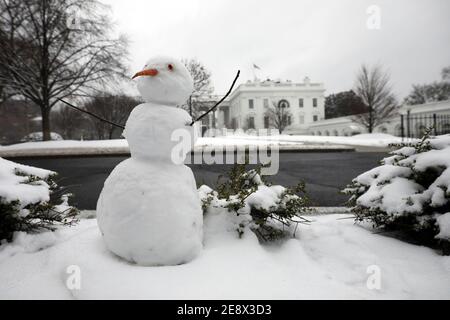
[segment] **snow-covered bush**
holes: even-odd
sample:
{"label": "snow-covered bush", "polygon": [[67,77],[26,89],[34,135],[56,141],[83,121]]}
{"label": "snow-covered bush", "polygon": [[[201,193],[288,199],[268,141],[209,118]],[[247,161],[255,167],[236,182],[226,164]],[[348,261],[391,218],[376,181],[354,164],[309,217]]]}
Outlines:
{"label": "snow-covered bush", "polygon": [[411,232],[419,239],[426,243],[433,242],[437,239],[446,242],[450,239],[450,135],[430,137],[429,130],[421,141],[414,143],[397,145],[398,149],[392,152],[392,156],[382,160],[381,165],[357,177],[344,191],[351,196],[349,203],[355,213],[357,221],[371,221],[375,227]]}
{"label": "snow-covered bush", "polygon": [[271,185],[261,177],[260,172],[261,168],[247,171],[246,165],[235,165],[227,177],[221,177],[216,191],[205,185],[199,188],[199,193],[205,215],[212,214],[225,214],[229,215],[232,227],[240,237],[248,230],[254,231],[261,241],[270,241],[282,238],[290,233],[294,237],[299,223],[308,223],[309,221],[300,215],[309,212],[308,200],[305,194],[305,189],[302,183],[295,187],[285,187],[277,185]]}
{"label": "snow-covered bush", "polygon": [[58,225],[69,225],[75,223],[78,212],[76,209],[68,205],[69,194],[63,194],[63,189],[59,188],[54,180],[56,173],[46,170],[22,165],[0,158],[0,241],[11,241],[15,232],[37,232],[45,230],[55,230]]}

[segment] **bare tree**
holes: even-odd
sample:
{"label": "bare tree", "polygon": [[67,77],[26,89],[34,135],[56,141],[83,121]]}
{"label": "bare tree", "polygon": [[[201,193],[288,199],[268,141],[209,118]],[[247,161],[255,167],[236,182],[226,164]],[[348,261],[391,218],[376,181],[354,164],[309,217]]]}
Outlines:
{"label": "bare tree", "polygon": [[417,85],[413,85],[410,94],[405,98],[404,103],[408,105],[416,105],[434,102],[449,100],[450,98],[450,82],[440,81],[442,82],[434,82],[429,84]]}
{"label": "bare tree", "polygon": [[10,98],[0,105],[0,139],[4,143],[17,143],[28,134],[35,132],[39,129],[40,124],[39,121],[32,121],[39,119],[39,108],[33,103],[22,99]]}
{"label": "bare tree", "polygon": [[11,96],[7,91],[7,88],[3,87],[5,86],[0,85],[0,106],[8,100]]}
{"label": "bare tree", "polygon": [[[142,102],[137,99],[124,95],[117,95],[106,94],[102,95],[99,95],[95,97],[83,106],[86,110],[98,115],[104,119],[120,125],[124,125],[134,107]],[[118,136],[121,132],[117,127],[90,117],[88,118],[95,133],[95,138],[100,140],[107,139],[113,139],[115,134]]]}
{"label": "bare tree", "polygon": [[25,96],[39,106],[42,114],[42,128],[44,140],[50,140],[50,109],[62,98],[86,95],[116,76],[123,76],[125,71],[124,62],[127,40],[123,37],[115,38],[111,35],[112,27],[106,6],[95,0],[0,0],[0,48],[0,84],[12,90],[18,95]]}
{"label": "bare tree", "polygon": [[292,114],[289,110],[289,105],[282,100],[277,102],[272,101],[272,106],[268,108],[265,113],[265,117],[267,117],[269,121],[269,125],[277,129],[281,135],[284,131],[291,123]]}
{"label": "bare tree", "polygon": [[450,81],[450,66],[443,68],[442,73],[441,71],[442,80],[445,81]]}
{"label": "bare tree", "polygon": [[61,134],[65,139],[77,139],[81,138],[83,130],[86,128],[87,118],[80,112],[65,106],[61,106],[59,109],[55,110],[56,108],[51,112],[51,121],[57,132]]}
{"label": "bare tree", "polygon": [[375,66],[371,68],[363,64],[357,76],[355,88],[355,92],[361,99],[367,108],[368,112],[354,116],[354,121],[366,127],[369,133],[372,133],[374,129],[396,113],[398,107],[396,99],[389,84],[390,78],[388,74],[382,70],[381,66]]}
{"label": "bare tree", "polygon": [[405,98],[404,103],[408,105],[415,105],[427,103],[432,102],[444,101],[450,99],[450,66],[442,69],[441,76],[442,74],[442,80],[427,84],[417,85],[418,84],[413,85],[412,89],[409,95]]}
{"label": "bare tree", "polygon": [[197,117],[204,106],[203,100],[204,100],[206,96],[211,95],[214,90],[211,83],[211,74],[202,63],[195,59],[183,59],[182,61],[190,73],[193,79],[194,85],[194,90],[187,104],[182,106],[182,108],[188,111],[192,117]]}

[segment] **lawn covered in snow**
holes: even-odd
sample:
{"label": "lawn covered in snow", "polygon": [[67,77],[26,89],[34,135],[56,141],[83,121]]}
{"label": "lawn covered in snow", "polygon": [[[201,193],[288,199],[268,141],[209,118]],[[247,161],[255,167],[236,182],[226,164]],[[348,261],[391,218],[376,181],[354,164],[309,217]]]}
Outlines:
{"label": "lawn covered in snow", "polygon": [[[377,234],[368,229],[354,224],[349,214],[311,216],[312,225],[301,225],[296,239],[267,246],[260,245],[253,233],[247,232],[243,239],[238,239],[234,230],[229,230],[225,215],[210,215],[205,218],[204,235],[204,249],[200,257],[188,264],[174,267],[141,267],[127,263],[107,251],[103,242],[95,219],[84,219],[75,227],[62,229],[57,232],[38,235],[17,234],[15,242],[0,246],[0,299],[74,299],[267,299],[450,299],[450,257],[442,257],[429,248],[416,246]],[[81,271],[81,290],[69,290],[65,285],[68,275],[65,270],[72,265],[79,266]],[[369,275],[366,270],[374,264],[380,268],[381,290],[369,290],[366,285]]]}
{"label": "lawn covered in snow", "polygon": [[[196,143],[195,147],[200,148],[206,146],[231,146],[254,145],[267,145],[276,143],[282,146],[301,148],[321,147],[335,145],[365,146],[370,147],[386,147],[393,143],[398,143],[402,142],[402,138],[396,137],[386,134],[362,134],[350,137],[316,136],[281,135],[271,136],[237,135],[231,135],[211,138],[207,137],[199,138]],[[99,153],[123,153],[129,152],[128,144],[125,139],[109,140],[75,141],[73,140],[33,142],[29,142],[8,146],[0,146],[0,155],[3,153],[21,152],[26,154],[41,153],[46,150],[50,151],[58,149],[67,153],[74,152]]]}
{"label": "lawn covered in snow", "polygon": [[[400,143],[402,139],[391,135],[383,134],[363,134],[350,137],[320,136],[278,135],[274,136],[232,135],[218,137],[204,137],[197,140],[195,147],[195,151],[200,151],[206,147],[210,148],[232,146],[246,146],[251,145],[264,146],[277,144],[281,150],[309,150],[334,149],[338,151],[348,146],[386,147],[394,143]],[[0,157],[26,156],[59,155],[96,155],[119,154],[129,154],[128,142],[124,139],[117,139],[115,140],[81,141],[74,141],[70,140],[62,141],[30,142],[7,146],[0,146]]]}
{"label": "lawn covered in snow", "polygon": [[362,134],[351,136],[322,136],[300,135],[289,135],[267,136],[253,136],[249,135],[237,136],[228,136],[227,139],[246,140],[250,140],[275,141],[295,143],[324,144],[349,145],[354,146],[381,147],[387,147],[391,144],[402,143],[402,138],[390,135],[388,134],[374,133],[372,134]]}

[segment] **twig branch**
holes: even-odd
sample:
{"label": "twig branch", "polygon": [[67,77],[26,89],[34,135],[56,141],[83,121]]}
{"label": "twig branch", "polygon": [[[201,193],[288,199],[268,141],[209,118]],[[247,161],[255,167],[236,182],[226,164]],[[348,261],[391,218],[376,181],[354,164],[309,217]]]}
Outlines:
{"label": "twig branch", "polygon": [[93,113],[77,107],[73,105],[62,99],[57,98],[59,99],[58,100],[62,102],[68,106],[74,109],[83,113],[85,113],[99,120],[107,123],[111,125],[115,126],[124,130],[125,128],[124,126],[114,123],[99,116]]}
{"label": "twig branch", "polygon": [[[79,108],[73,105],[62,99],[58,98],[57,100],[58,100],[70,107],[80,112],[85,113],[99,120],[122,129],[125,129],[125,127],[121,125],[114,123],[86,110]],[[217,103],[210,109],[204,114],[195,120],[194,119],[190,125],[191,126],[193,126],[195,122],[199,121],[202,119],[220,105],[231,93],[240,75],[240,70],[239,70],[229,90],[225,96]]]}
{"label": "twig branch", "polygon": [[232,84],[232,85],[226,95],[217,103],[214,106],[201,116],[195,120],[194,119],[190,125],[191,126],[193,126],[195,123],[196,122],[201,120],[202,119],[216,108],[230,95],[234,87],[236,82],[238,79],[240,75],[240,70],[238,70],[237,74]]}

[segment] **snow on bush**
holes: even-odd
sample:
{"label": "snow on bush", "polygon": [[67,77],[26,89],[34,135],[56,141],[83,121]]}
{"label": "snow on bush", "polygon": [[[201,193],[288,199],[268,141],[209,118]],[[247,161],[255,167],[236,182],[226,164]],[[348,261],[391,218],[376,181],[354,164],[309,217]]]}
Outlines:
{"label": "snow on bush", "polygon": [[[69,225],[75,222],[78,211],[74,208],[68,205],[69,194],[62,194],[63,190],[57,186],[54,180],[56,173],[46,170],[22,165],[0,158],[0,240],[7,241],[11,241],[17,232],[39,232],[45,230],[55,230],[58,225]],[[59,199],[60,203],[56,203]]]}
{"label": "snow on bush", "polygon": [[308,200],[305,195],[304,184],[291,188],[276,185],[272,186],[263,179],[260,174],[261,168],[247,171],[245,165],[235,165],[224,182],[220,182],[216,191],[205,185],[199,188],[199,194],[205,215],[217,215],[224,214],[228,216],[226,228],[236,230],[240,238],[248,230],[253,230],[261,241],[270,241],[282,238],[291,232],[294,237],[299,223],[308,223],[309,221],[300,215],[309,211]]}
{"label": "snow on bush", "polygon": [[417,235],[423,236],[424,241],[434,241],[434,239],[450,240],[450,135],[431,137],[428,132],[421,141],[415,143],[397,145],[398,149],[392,152],[392,156],[382,160],[381,165],[357,177],[344,191],[351,196],[349,203],[353,208],[357,221],[369,220],[377,227],[395,230],[411,231]]}

